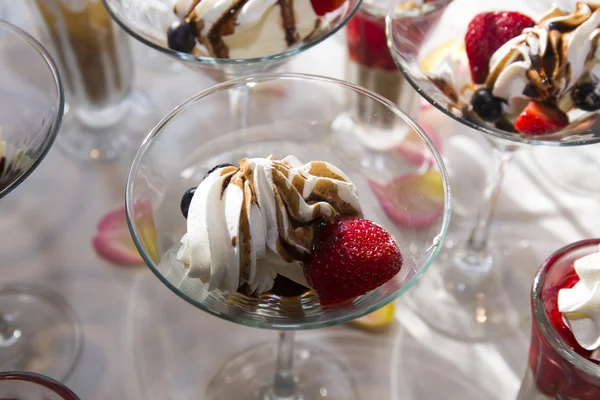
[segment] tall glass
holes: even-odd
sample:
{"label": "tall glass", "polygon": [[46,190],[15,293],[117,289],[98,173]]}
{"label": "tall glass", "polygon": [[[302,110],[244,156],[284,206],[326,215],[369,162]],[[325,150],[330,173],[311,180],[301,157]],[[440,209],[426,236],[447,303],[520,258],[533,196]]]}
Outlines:
{"label": "tall glass", "polygon": [[538,400],[549,399],[580,400],[590,400],[600,398],[600,365],[596,364],[576,353],[556,330],[551,322],[542,298],[542,293],[552,289],[551,283],[560,280],[573,271],[573,262],[579,258],[599,251],[600,239],[591,239],[574,243],[560,249],[546,260],[539,271],[533,283],[531,303],[533,318],[529,363],[518,397],[519,400]]}
{"label": "tall glass", "polygon": [[[348,48],[348,59],[346,65],[346,80],[373,91],[383,96],[396,104],[412,118],[417,119],[419,114],[421,98],[398,69],[388,47],[385,29],[385,18],[389,9],[389,1],[383,0],[364,0],[360,8],[355,15],[349,22],[346,28],[346,33]],[[444,9],[452,0],[427,1],[421,6],[398,8],[395,18],[402,20],[407,30],[422,37],[427,34],[441,16]],[[365,108],[365,104],[357,104],[358,111],[365,114],[373,111]],[[378,121],[384,125],[387,121]]]}
{"label": "tall glass", "polygon": [[115,158],[127,148],[134,149],[148,129],[143,123],[150,114],[148,100],[140,93],[132,90],[133,73],[132,54],[127,35],[113,22],[100,0],[30,0],[39,15],[44,36],[58,63],[65,82],[68,106],[65,125],[60,137],[60,145],[70,153],[82,159],[102,160]]}

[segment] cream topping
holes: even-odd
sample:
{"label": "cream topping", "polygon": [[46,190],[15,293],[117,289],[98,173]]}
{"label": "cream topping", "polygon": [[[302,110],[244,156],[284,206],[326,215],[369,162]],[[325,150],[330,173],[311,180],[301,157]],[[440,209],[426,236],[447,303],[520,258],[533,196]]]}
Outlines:
{"label": "cream topping", "polygon": [[586,3],[580,2],[574,11],[570,12],[555,6],[534,27],[525,29],[522,34],[512,39],[495,52],[490,61],[490,73],[485,84],[495,96],[510,101],[514,97],[527,97],[558,104],[565,94],[598,63],[598,41],[600,37],[600,6]]}
{"label": "cream topping", "polygon": [[174,8],[175,13],[182,19],[195,22],[200,49],[215,57],[224,58],[247,58],[267,56],[279,53],[299,42],[307,40],[325,21],[315,13],[310,0],[281,1],[277,0],[176,0]]}
{"label": "cream topping", "polygon": [[182,238],[177,258],[188,266],[188,275],[209,283],[209,290],[219,289],[224,292],[232,293],[245,283],[251,292],[259,294],[272,288],[276,275],[281,274],[307,287],[302,268],[304,259],[310,254],[316,224],[321,221],[330,221],[339,216],[361,216],[361,209],[355,186],[343,172],[329,163],[317,161],[303,164],[292,155],[278,161],[272,157],[243,159],[237,167],[229,166],[217,169],[209,174],[197,188],[190,205],[187,222],[187,232]]}
{"label": "cream topping", "polygon": [[571,289],[560,289],[558,296],[558,308],[568,323],[578,343],[584,348],[588,350],[594,350],[600,348],[600,247],[597,252],[581,258],[575,261],[574,266],[576,272],[580,279]]}

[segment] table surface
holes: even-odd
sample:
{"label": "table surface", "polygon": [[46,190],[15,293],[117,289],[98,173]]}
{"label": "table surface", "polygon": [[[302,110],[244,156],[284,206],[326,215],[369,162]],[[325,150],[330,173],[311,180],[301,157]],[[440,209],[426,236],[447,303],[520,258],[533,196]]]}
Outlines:
{"label": "table surface", "polygon": [[[90,245],[99,219],[108,211],[124,203],[124,186],[129,160],[99,165],[84,165],[70,158],[54,147],[40,166],[18,189],[0,202],[0,251],[2,284],[25,281],[43,284],[63,295],[74,309],[82,323],[85,339],[82,357],[67,384],[84,399],[176,399],[199,398],[207,382],[224,360],[249,346],[276,338],[272,332],[248,328],[223,321],[196,310],[164,287],[146,267],[116,267],[100,259]],[[398,399],[514,399],[526,364],[530,321],[525,321],[520,331],[490,343],[470,344],[455,341],[436,334],[398,300],[397,324],[385,334],[370,334],[345,326],[299,333],[299,339],[323,345],[346,364],[364,398]],[[509,173],[500,199],[492,234],[499,240],[528,241],[537,263],[521,266],[530,278],[546,255],[568,242],[600,235],[600,203],[597,198],[571,195],[552,183],[532,162],[531,150],[519,152]],[[156,121],[184,99],[212,85],[211,80],[157,56],[136,44],[136,85],[143,88],[155,101],[157,109]],[[297,57],[286,67],[289,71],[314,73],[343,78],[346,55],[343,32]],[[488,167],[489,147],[479,135],[457,124],[434,109],[428,109],[424,117],[434,127],[442,127],[450,145],[465,143],[478,153],[483,170]],[[468,223],[473,218],[469,195],[456,192],[459,211],[453,224]],[[11,1],[7,19],[26,28],[30,27],[29,19],[17,3]],[[191,370],[197,373],[192,381],[183,378]]]}

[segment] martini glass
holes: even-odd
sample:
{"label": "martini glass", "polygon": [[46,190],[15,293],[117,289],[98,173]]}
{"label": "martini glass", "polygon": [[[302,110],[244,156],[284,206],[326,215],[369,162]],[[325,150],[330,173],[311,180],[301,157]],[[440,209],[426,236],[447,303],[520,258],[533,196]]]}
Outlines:
{"label": "martini glass", "polygon": [[[457,240],[458,244],[445,250],[438,260],[442,260],[436,274],[432,274],[409,296],[409,303],[430,326],[452,337],[467,340],[487,340],[518,328],[527,315],[527,287],[532,277],[525,276],[518,264],[527,264],[527,246],[514,244],[508,250],[489,244],[491,224],[504,177],[516,150],[527,145],[544,145],[558,147],[585,145],[600,142],[600,131],[594,123],[593,117],[560,132],[542,136],[528,136],[492,127],[461,106],[469,100],[460,97],[453,99],[438,88],[432,76],[441,61],[452,57],[458,58],[464,54],[463,43],[468,24],[477,13],[501,9],[518,11],[537,19],[552,6],[553,1],[523,2],[508,0],[501,5],[490,1],[474,3],[464,0],[455,0],[445,11],[435,29],[429,32],[407,31],[401,19],[396,19],[395,8],[409,0],[394,0],[387,18],[388,43],[396,63],[407,79],[420,94],[442,112],[469,128],[479,131],[489,139],[494,147],[496,166],[484,191],[475,223],[466,240]],[[469,69],[467,65],[462,72],[470,80]]]}
{"label": "martini glass", "polygon": [[[37,41],[20,29],[4,21],[0,21],[0,69],[2,76],[0,87],[0,200],[14,190],[39,164],[50,148],[61,124],[64,105],[63,89],[56,67],[48,54]],[[15,370],[30,370],[62,380],[68,377],[80,354],[82,338],[79,326],[73,312],[61,297],[41,287],[27,284],[9,283],[2,279],[0,286],[0,371]]]}
{"label": "martini glass", "polygon": [[34,373],[26,372],[12,371],[10,372],[0,372],[0,399],[21,400],[37,399],[60,400],[79,400],[79,397],[68,388],[62,384],[46,376]]}
{"label": "martini glass", "polygon": [[[173,10],[173,0],[102,0],[113,18],[124,30],[147,46],[180,61],[187,66],[200,71],[219,82],[234,78],[241,77],[272,70],[282,65],[292,57],[317,45],[334,34],[346,24],[358,9],[362,0],[346,0],[344,5],[334,13],[335,18],[329,22],[329,29],[311,40],[300,45],[289,48],[280,53],[263,57],[244,59],[230,59],[196,56],[186,53],[172,50],[167,45],[167,28],[178,19]],[[237,115],[235,119],[242,128],[247,119],[247,107],[246,102],[248,95],[245,87],[239,87],[237,91],[230,91],[230,106]]]}
{"label": "martini glass", "polygon": [[[127,183],[126,202],[128,221],[135,244],[153,273],[178,296],[201,310],[228,321],[253,327],[279,331],[279,343],[253,347],[227,361],[213,378],[202,399],[300,399],[327,398],[356,399],[356,392],[344,366],[333,356],[308,344],[294,345],[294,331],[319,328],[340,324],[370,313],[399,297],[421,277],[436,256],[444,237],[449,220],[450,202],[446,172],[435,147],[419,127],[390,101],[345,82],[316,76],[293,74],[274,74],[236,79],[220,84],[189,99],[166,116],[148,136],[134,160]],[[239,162],[239,157],[266,157],[271,154],[280,159],[291,154],[303,161],[320,160],[330,162],[344,171],[356,185],[365,216],[386,228],[397,239],[406,262],[397,276],[379,288],[353,300],[322,308],[314,292],[305,289],[292,295],[284,295],[277,291],[252,298],[239,293],[227,295],[219,291],[210,291],[200,280],[187,277],[185,267],[174,258],[187,224],[179,209],[182,194],[189,188],[197,185],[212,166],[226,162]],[[399,177],[403,178],[404,188],[388,195],[387,202],[402,201],[407,222],[402,226],[389,218],[384,204],[372,188]],[[228,106],[230,92],[241,87],[262,89],[250,92],[247,125],[240,130],[236,115]],[[394,129],[381,130],[371,123],[374,118],[351,108],[360,97],[365,105],[372,101],[378,113],[383,110],[395,119]],[[414,132],[423,154],[419,159],[411,153],[399,151],[395,145],[388,148],[370,146],[369,135],[385,136],[387,143],[403,143],[410,138],[407,132]],[[439,210],[426,226],[410,223],[422,216],[428,190],[438,191]],[[198,340],[210,341],[219,339],[204,337],[199,331]],[[275,91],[268,91],[275,84],[280,88]],[[415,137],[410,136],[411,143],[415,145]]]}

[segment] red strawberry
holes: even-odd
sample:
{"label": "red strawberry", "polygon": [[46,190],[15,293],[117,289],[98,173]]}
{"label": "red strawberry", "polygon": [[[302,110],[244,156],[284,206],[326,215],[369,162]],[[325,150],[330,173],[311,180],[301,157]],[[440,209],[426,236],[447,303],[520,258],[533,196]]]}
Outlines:
{"label": "red strawberry", "polygon": [[341,7],[346,0],[311,0],[312,5],[314,10],[317,15],[321,16],[333,11]]}
{"label": "red strawberry", "polygon": [[389,233],[380,226],[371,221],[359,218],[339,218],[324,226],[318,233],[315,244],[315,248],[304,270],[308,282],[317,293],[322,304],[329,304],[351,299],[364,294],[382,285],[391,279],[400,271],[403,261],[398,245]]}
{"label": "red strawberry", "polygon": [[515,122],[514,127],[520,132],[532,135],[541,135],[555,132],[563,128],[569,124],[569,121],[567,115],[555,106],[534,101],[531,101]]}
{"label": "red strawberry", "polygon": [[465,38],[466,51],[469,59],[471,70],[472,78],[475,83],[484,83],[489,73],[489,65],[492,55],[503,45],[511,39],[522,33],[523,29],[533,26],[535,23],[531,18],[518,12],[489,12],[476,15],[470,23]]}

